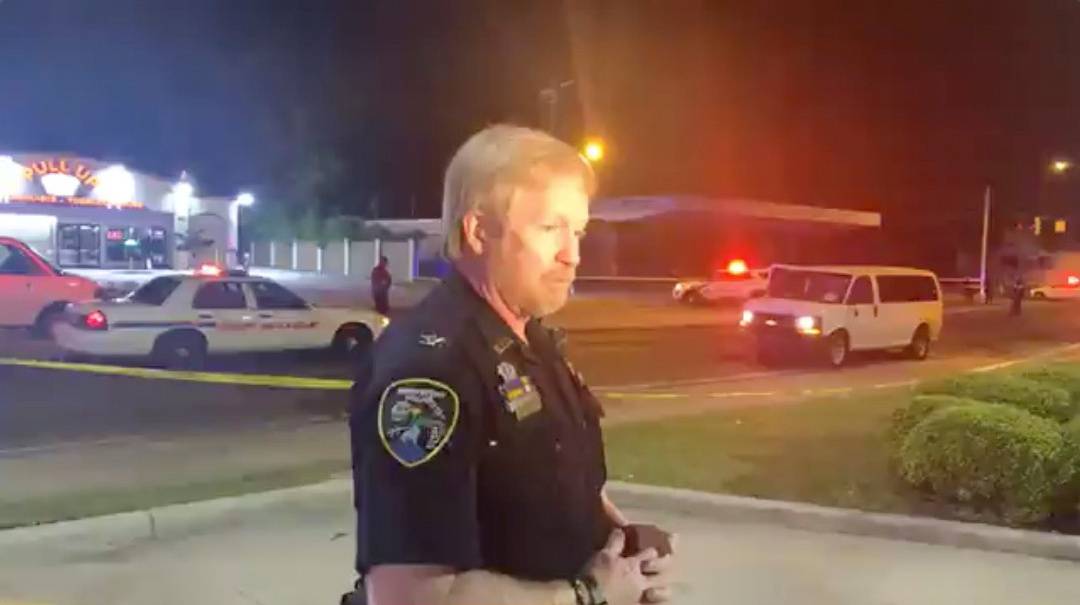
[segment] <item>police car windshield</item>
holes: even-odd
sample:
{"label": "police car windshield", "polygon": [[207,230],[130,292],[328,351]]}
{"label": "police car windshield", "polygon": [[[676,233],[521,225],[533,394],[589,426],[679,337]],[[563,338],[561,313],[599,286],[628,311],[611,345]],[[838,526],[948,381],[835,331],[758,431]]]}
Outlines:
{"label": "police car windshield", "polygon": [[161,306],[180,284],[180,279],[173,276],[162,276],[151,280],[130,294],[127,298],[130,302],[156,306]]}
{"label": "police car windshield", "polygon": [[813,271],[804,271],[785,269],[775,269],[771,274],[768,289],[769,298],[777,298],[809,301],[834,304],[842,302],[852,279],[850,275]]}

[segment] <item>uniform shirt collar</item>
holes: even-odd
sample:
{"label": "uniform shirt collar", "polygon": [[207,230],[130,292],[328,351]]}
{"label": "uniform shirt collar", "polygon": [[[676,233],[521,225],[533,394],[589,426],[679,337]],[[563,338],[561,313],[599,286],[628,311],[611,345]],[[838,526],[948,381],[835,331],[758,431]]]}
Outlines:
{"label": "uniform shirt collar", "polygon": [[469,314],[474,318],[483,338],[497,356],[503,356],[506,352],[516,348],[528,357],[532,357],[531,346],[544,346],[542,339],[548,337],[539,319],[530,319],[526,325],[526,335],[529,340],[528,344],[521,341],[506,322],[497,314],[488,301],[479,295],[464,276],[456,268],[447,279],[450,285],[466,302]]}

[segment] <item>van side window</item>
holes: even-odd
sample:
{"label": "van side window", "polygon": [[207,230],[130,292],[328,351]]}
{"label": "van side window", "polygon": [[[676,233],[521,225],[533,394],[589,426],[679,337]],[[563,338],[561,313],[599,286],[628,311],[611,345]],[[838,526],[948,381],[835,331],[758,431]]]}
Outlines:
{"label": "van side window", "polygon": [[888,276],[876,276],[881,303],[914,302],[920,302],[935,301],[939,299],[939,294],[937,286],[933,278],[929,276],[915,275],[890,275]]}
{"label": "van side window", "polygon": [[862,304],[874,304],[874,298],[872,286],[869,278],[865,276],[857,278],[854,284],[848,298],[847,304],[851,305]]}

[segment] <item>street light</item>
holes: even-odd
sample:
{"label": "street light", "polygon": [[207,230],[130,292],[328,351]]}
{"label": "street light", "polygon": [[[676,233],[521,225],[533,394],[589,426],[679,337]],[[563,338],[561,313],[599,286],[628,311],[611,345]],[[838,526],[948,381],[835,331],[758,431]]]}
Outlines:
{"label": "street light", "polygon": [[15,162],[11,156],[0,156],[0,200],[6,201],[10,196],[21,194],[25,186],[24,170],[22,166]]}
{"label": "street light", "polygon": [[111,205],[119,206],[124,203],[133,201],[136,196],[136,181],[134,175],[122,165],[113,165],[101,171],[97,176],[99,183],[92,194],[98,199],[104,200]]}
{"label": "street light", "polygon": [[585,158],[591,163],[596,163],[602,161],[605,155],[605,147],[603,141],[599,139],[591,139],[585,143],[582,151]]}
{"label": "street light", "polygon": [[191,204],[194,194],[194,188],[192,184],[186,181],[180,181],[172,188],[172,196],[174,207],[174,211],[177,216],[182,216],[189,217]]}
{"label": "street light", "polygon": [[1051,162],[1050,167],[1051,171],[1059,175],[1063,175],[1073,167],[1072,162],[1066,159],[1056,159]]}
{"label": "street light", "polygon": [[238,195],[235,201],[239,206],[248,207],[252,206],[254,204],[255,200],[254,196],[250,193],[244,192]]}

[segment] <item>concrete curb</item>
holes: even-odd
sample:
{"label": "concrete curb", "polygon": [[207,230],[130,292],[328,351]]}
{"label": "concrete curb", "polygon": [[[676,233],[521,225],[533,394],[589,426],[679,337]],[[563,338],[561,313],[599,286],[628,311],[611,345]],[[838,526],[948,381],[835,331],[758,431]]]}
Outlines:
{"label": "concrete curb", "polygon": [[620,506],[649,509],[712,519],[723,522],[761,523],[808,531],[847,534],[936,545],[1020,554],[1036,557],[1080,561],[1080,537],[1008,528],[982,524],[958,522],[890,514],[874,513],[806,504],[709,493],[618,482],[610,482],[608,488],[609,494]]}
{"label": "concrete curb", "polygon": [[204,533],[222,525],[238,524],[258,509],[292,503],[308,503],[313,498],[323,497],[351,502],[352,478],[342,478],[311,485],[160,507],[150,509],[33,526],[16,528],[0,531],[0,550],[18,546],[28,546],[53,541],[63,541],[66,547],[89,551],[122,548],[142,541],[181,537],[193,533]]}
{"label": "concrete curb", "polygon": [[[611,481],[608,488],[611,496],[621,506],[694,516],[724,523],[756,523],[824,533],[837,533],[946,546],[1011,553],[1046,558],[1080,561],[1080,537],[1013,529],[974,523],[965,523],[826,507],[814,505],[708,493]],[[65,547],[88,551],[122,548],[142,541],[164,539],[211,531],[216,527],[240,523],[258,509],[292,503],[309,505],[314,497],[351,502],[351,478],[340,478],[312,485],[51,524],[0,531],[0,549],[38,544],[51,541],[64,541]]]}

